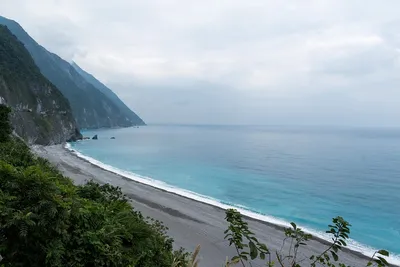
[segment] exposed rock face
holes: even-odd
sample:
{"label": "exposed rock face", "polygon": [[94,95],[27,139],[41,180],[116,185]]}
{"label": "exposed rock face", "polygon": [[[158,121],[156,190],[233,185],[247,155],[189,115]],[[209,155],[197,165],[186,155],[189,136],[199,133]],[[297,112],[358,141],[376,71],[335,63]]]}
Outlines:
{"label": "exposed rock face", "polygon": [[[114,93],[99,82],[92,76],[75,65],[75,68],[70,64],[55,54],[48,51],[29,36],[19,24],[13,21],[0,16],[0,24],[6,25],[10,30],[25,46],[33,58],[43,75],[58,88],[65,97],[69,100],[74,117],[80,128],[125,127],[137,125],[144,125],[144,122],[121,101]],[[85,79],[82,75],[85,75]]]}
{"label": "exposed rock face", "polygon": [[60,143],[72,138],[79,138],[80,134],[75,121],[68,101],[54,85],[42,75],[39,69],[35,64],[31,56],[22,43],[4,26],[0,26],[0,103],[12,107],[11,120],[15,134],[25,139],[28,143],[46,145]]}

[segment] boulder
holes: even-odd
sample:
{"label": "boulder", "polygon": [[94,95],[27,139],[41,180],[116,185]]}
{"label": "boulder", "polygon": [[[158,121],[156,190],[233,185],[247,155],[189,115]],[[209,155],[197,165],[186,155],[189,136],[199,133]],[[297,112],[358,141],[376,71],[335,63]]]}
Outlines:
{"label": "boulder", "polygon": [[76,142],[77,140],[78,139],[74,136],[70,137],[70,138],[65,141],[67,142]]}
{"label": "boulder", "polygon": [[110,139],[115,139],[115,137],[111,137]]}
{"label": "boulder", "polygon": [[98,135],[97,134],[92,137],[93,140],[97,140],[98,139]]}

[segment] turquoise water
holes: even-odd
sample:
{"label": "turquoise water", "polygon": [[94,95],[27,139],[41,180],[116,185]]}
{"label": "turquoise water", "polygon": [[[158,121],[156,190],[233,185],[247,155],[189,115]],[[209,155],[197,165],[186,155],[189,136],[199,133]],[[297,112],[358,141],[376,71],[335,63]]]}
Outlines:
{"label": "turquoise water", "polygon": [[[264,127],[190,126],[147,126],[147,127],[89,131],[83,133],[86,137],[98,134],[100,140],[88,140],[72,144],[73,149],[104,163],[125,171],[164,182],[172,186],[214,198],[222,203],[230,204],[287,221],[295,221],[300,225],[317,233],[325,230],[332,217],[341,215],[352,224],[351,236],[356,242],[351,245],[357,249],[369,253],[368,247],[387,249],[395,254],[400,254],[400,130],[390,129],[337,129]],[[110,140],[113,135],[116,139]]]}

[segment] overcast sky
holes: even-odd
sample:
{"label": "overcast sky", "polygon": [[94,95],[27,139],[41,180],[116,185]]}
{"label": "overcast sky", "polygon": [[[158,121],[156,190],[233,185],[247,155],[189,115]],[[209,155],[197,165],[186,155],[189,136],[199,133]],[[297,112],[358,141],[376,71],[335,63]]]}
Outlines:
{"label": "overcast sky", "polygon": [[185,0],[179,1],[155,0],[0,0],[0,14],[18,21],[32,37],[49,50],[69,61],[73,61],[108,85],[135,111],[148,123],[241,124],[274,124],[400,126],[400,1],[336,0],[260,1],[240,0]]}

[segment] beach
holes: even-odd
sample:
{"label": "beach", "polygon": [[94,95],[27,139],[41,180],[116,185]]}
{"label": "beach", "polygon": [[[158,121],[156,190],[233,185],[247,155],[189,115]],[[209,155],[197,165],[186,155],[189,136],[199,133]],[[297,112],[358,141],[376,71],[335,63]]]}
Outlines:
{"label": "beach", "polygon": [[[32,148],[35,154],[47,159],[53,164],[66,176],[71,178],[75,184],[82,184],[91,179],[102,184],[108,183],[122,188],[123,193],[130,198],[133,208],[140,211],[145,215],[161,221],[169,228],[168,233],[174,240],[174,244],[176,248],[182,247],[189,251],[193,251],[197,245],[201,245],[200,258],[200,266],[207,267],[222,266],[226,257],[231,257],[235,255],[235,251],[224,239],[224,231],[227,227],[225,220],[225,211],[220,208],[146,185],[108,171],[96,166],[85,160],[78,157],[60,145],[53,146],[36,146]],[[271,252],[282,249],[282,242],[284,238],[283,227],[249,218],[245,218],[249,223],[249,227],[253,231],[260,241],[266,243]],[[339,253],[341,261],[347,265],[356,266],[367,266],[367,257],[359,253],[347,249]],[[309,241],[307,246],[300,249],[300,258],[307,258],[311,255],[321,253],[327,246],[326,241],[316,238]],[[260,263],[256,263],[252,266],[265,266]],[[287,249],[286,245],[283,250]]]}

